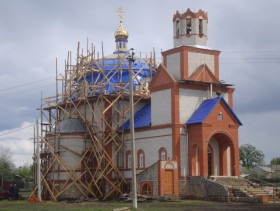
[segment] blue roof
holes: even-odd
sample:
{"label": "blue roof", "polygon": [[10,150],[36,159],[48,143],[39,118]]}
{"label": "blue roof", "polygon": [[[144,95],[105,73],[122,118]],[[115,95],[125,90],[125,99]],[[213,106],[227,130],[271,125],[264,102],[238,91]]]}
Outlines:
{"label": "blue roof", "polygon": [[[150,127],[151,125],[151,106],[150,104],[145,106],[137,112],[134,116],[134,128],[137,129],[137,128]],[[118,129],[122,130],[126,130],[130,129],[130,119],[129,119]]]}
{"label": "blue roof", "polygon": [[241,125],[242,125],[241,121],[238,118],[234,112],[225,100],[221,97],[218,97],[216,98],[204,100],[197,110],[195,111],[186,123],[186,125],[199,124],[203,123],[203,122],[211,112],[217,104],[218,102],[223,101],[225,105],[226,105],[228,109],[234,117],[240,126]]}
{"label": "blue roof", "polygon": [[[88,84],[92,85],[96,85],[94,91],[95,91],[94,95],[98,95],[102,93],[105,94],[114,94],[121,90],[129,91],[129,85],[128,87],[129,79],[129,70],[127,58],[125,57],[125,53],[120,60],[117,56],[119,55],[112,55],[107,57],[103,60],[94,61],[90,66],[91,69],[100,70],[98,71],[92,71],[86,74],[86,77],[81,79],[81,82],[86,80]],[[134,84],[133,89],[135,90],[137,85],[140,85],[142,81],[146,78],[152,78],[155,74],[147,63],[144,59],[138,58],[132,65],[132,71],[137,74],[137,78],[134,78],[133,83]],[[92,91],[92,88],[89,88],[89,91]]]}

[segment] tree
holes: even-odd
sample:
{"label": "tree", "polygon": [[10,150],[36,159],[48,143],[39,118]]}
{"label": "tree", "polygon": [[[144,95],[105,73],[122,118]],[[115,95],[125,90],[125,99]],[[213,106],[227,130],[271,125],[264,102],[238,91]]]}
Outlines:
{"label": "tree", "polygon": [[277,158],[273,158],[270,163],[272,165],[280,165],[280,157],[275,157]]}
{"label": "tree", "polygon": [[24,183],[26,183],[30,181],[32,181],[30,180],[34,177],[33,176],[32,166],[28,164],[24,164],[24,165],[18,168],[18,172],[19,176],[21,176]]}
{"label": "tree", "polygon": [[241,145],[239,149],[240,158],[240,162],[241,166],[245,167],[246,168],[251,168],[257,165],[265,163],[264,162],[264,154],[261,150],[257,150],[253,145],[247,144],[243,144],[245,145]]}
{"label": "tree", "polygon": [[0,176],[2,181],[10,179],[13,175],[13,171],[15,168],[15,166],[12,160],[12,154],[10,150],[6,147],[0,146]]}

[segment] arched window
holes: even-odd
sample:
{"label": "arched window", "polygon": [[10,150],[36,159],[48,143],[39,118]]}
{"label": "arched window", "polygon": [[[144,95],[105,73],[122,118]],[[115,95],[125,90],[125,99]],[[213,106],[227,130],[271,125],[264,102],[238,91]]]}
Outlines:
{"label": "arched window", "polygon": [[130,150],[126,152],[126,167],[127,169],[131,169],[132,167],[132,158],[131,151]]}
{"label": "arched window", "polygon": [[159,149],[159,160],[167,160],[167,150],[163,147]]}
{"label": "arched window", "polygon": [[142,194],[145,195],[152,195],[152,190],[150,184],[146,183],[145,183],[142,188]]}
{"label": "arched window", "polygon": [[145,167],[145,156],[143,150],[138,150],[137,157],[138,158],[137,161],[138,165],[138,169],[144,169]]}

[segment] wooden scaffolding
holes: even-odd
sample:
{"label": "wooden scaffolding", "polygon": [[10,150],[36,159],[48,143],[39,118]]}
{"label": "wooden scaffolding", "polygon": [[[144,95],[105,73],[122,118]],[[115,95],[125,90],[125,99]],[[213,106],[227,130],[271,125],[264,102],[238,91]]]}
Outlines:
{"label": "wooden scaffolding", "polygon": [[[86,54],[80,53],[80,47],[78,43],[76,62],[73,65],[71,52],[68,52],[67,60],[65,62],[65,70],[64,75],[57,74],[56,96],[42,99],[41,109],[40,158],[42,199],[56,201],[62,200],[66,192],[75,186],[75,191],[79,193],[80,198],[95,198],[103,200],[113,198],[124,192],[127,181],[123,176],[124,158],[124,148],[125,134],[121,127],[128,119],[130,110],[129,107],[129,82],[121,77],[129,72],[128,54],[115,54],[110,57],[104,57],[103,48],[101,57],[95,52],[95,48],[87,49]],[[136,60],[137,64],[133,68],[134,92],[134,105],[141,103],[149,103],[150,99],[150,95],[148,87],[150,81],[156,70],[155,53],[151,53],[149,57],[141,58],[141,54]],[[82,152],[76,151],[70,147],[62,144],[61,139],[63,135],[59,129],[59,125],[65,120],[70,118],[75,118],[81,120],[84,126],[84,132],[78,135],[84,139]],[[80,157],[73,166],[61,155],[66,152],[71,155]],[[141,75],[145,69],[145,79]],[[38,189],[38,185],[34,190],[33,195]],[[37,178],[35,182],[37,185]]]}

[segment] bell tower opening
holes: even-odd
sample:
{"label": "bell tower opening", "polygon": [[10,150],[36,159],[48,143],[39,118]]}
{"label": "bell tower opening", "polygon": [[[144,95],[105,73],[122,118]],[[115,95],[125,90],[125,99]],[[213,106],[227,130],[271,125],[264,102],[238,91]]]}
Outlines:
{"label": "bell tower opening", "polygon": [[201,19],[199,19],[199,34],[202,35],[203,33],[203,20]]}
{"label": "bell tower opening", "polygon": [[208,17],[207,13],[201,10],[197,12],[193,12],[189,9],[184,13],[182,13],[182,14],[177,11],[173,18],[174,36],[174,47],[183,46],[207,46],[208,39],[207,35],[207,31]]}
{"label": "bell tower opening", "polygon": [[187,18],[186,21],[186,30],[187,34],[192,34],[192,27],[191,22],[191,18]]}
{"label": "bell tower opening", "polygon": [[176,37],[180,36],[179,35],[180,30],[178,29],[180,28],[179,25],[179,20],[177,20],[176,23]]}

